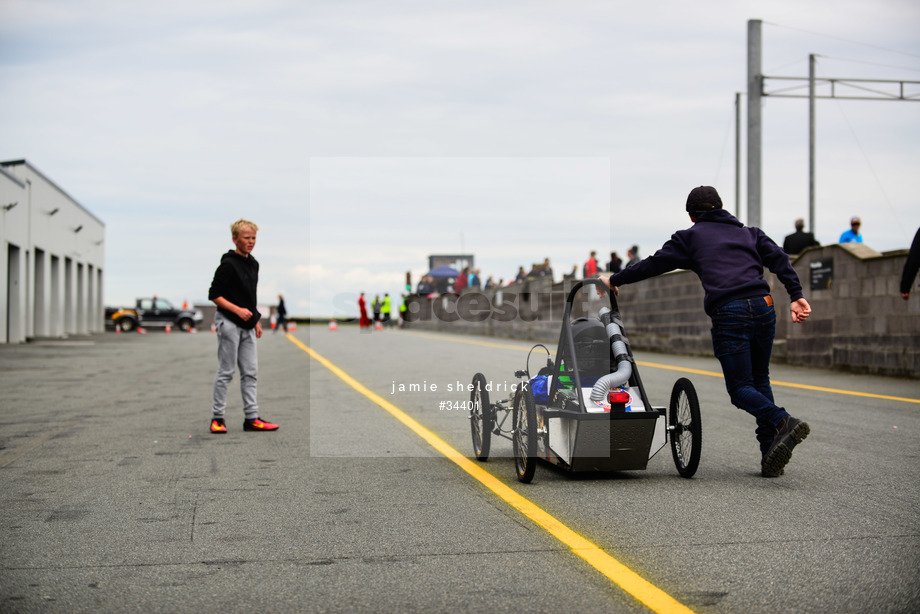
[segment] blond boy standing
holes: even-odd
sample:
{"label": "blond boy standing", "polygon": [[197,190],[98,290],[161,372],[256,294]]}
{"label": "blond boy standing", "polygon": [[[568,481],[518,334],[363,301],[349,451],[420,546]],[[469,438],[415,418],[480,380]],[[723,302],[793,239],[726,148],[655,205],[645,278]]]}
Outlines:
{"label": "blond boy standing", "polygon": [[218,366],[213,388],[212,418],[210,429],[212,433],[226,433],[225,414],[229,384],[238,365],[240,373],[240,384],[245,418],[243,428],[248,431],[269,431],[278,429],[278,425],[259,419],[256,389],[258,365],[256,340],[262,336],[261,317],[257,307],[257,289],[259,264],[251,254],[256,242],[258,226],[249,220],[240,219],[231,225],[232,240],[236,248],[224,254],[214,276],[209,292],[209,299],[216,304],[215,324],[218,337]]}

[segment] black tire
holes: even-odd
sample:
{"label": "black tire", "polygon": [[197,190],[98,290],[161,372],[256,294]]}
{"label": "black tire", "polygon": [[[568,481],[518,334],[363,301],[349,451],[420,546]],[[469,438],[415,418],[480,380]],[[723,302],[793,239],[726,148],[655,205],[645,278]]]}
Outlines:
{"label": "black tire", "polygon": [[194,325],[192,320],[188,318],[181,318],[177,323],[179,329],[184,332],[187,332],[192,329]]}
{"label": "black tire", "polygon": [[476,373],[472,381],[473,389],[470,396],[470,421],[473,449],[477,460],[486,461],[490,453],[491,435],[494,422],[494,415],[486,388],[486,380],[482,373]]}
{"label": "black tire", "polygon": [[700,408],[697,394],[691,381],[685,378],[681,378],[675,382],[670,399],[668,422],[672,453],[678,472],[682,477],[691,478],[698,469],[701,453],[701,419]]}
{"label": "black tire", "polygon": [[534,476],[537,458],[536,408],[532,393],[528,388],[516,394],[513,407],[513,422],[514,426],[513,441],[514,459],[518,480],[524,483],[530,483]]}
{"label": "black tire", "polygon": [[119,326],[122,332],[129,332],[135,329],[135,321],[129,317],[125,316],[120,318],[116,321],[116,325]]}

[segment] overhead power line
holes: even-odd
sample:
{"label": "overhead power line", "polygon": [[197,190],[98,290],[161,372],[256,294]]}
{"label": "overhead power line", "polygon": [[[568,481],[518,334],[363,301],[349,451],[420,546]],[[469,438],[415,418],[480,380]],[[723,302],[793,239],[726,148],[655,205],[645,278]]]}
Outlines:
{"label": "overhead power line", "polygon": [[838,36],[803,29],[772,22],[765,21],[763,22],[776,27],[783,28],[812,35],[841,41],[849,43],[877,49],[892,53],[913,57],[920,58],[920,54],[912,53],[854,40]]}
{"label": "overhead power line", "polygon": [[897,66],[893,65],[845,58],[820,54],[818,57],[834,60],[859,64],[863,64],[867,65],[900,70],[905,70],[913,72],[920,72],[920,68],[912,67]]}

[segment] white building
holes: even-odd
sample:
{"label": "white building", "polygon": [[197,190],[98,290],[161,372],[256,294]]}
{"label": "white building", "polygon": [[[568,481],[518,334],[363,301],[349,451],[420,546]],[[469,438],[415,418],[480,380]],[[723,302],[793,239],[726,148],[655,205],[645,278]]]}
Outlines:
{"label": "white building", "polygon": [[34,338],[53,337],[100,332],[104,330],[103,288],[105,227],[101,221],[25,160],[0,162],[0,315],[0,343],[19,343]]}

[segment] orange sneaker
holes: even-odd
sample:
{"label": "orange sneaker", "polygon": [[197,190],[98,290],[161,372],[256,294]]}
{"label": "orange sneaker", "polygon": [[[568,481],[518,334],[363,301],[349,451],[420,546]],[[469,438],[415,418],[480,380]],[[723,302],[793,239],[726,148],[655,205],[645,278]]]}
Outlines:
{"label": "orange sneaker", "polygon": [[211,422],[210,429],[212,433],[226,433],[227,429],[223,418],[214,418]]}
{"label": "orange sneaker", "polygon": [[262,420],[258,418],[251,420],[244,420],[243,430],[247,431],[270,431],[277,430],[280,426]]}

